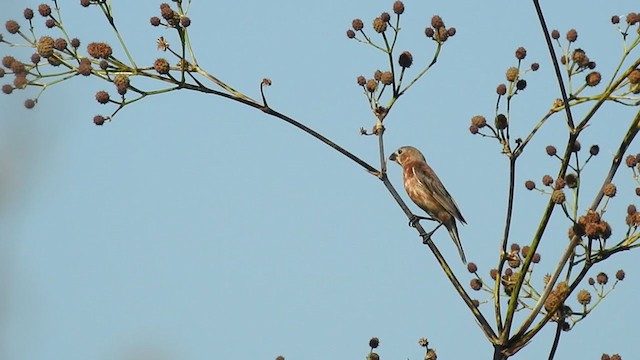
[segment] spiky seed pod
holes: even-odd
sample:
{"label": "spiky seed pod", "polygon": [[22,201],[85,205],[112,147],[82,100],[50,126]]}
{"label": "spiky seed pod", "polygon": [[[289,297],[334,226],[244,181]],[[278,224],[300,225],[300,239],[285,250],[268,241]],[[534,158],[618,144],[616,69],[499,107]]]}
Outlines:
{"label": "spiky seed pod", "polygon": [[437,355],[435,349],[428,349],[426,354],[425,356],[425,360],[437,360]]}
{"label": "spiky seed pod", "polygon": [[574,42],[577,40],[578,36],[578,34],[576,30],[575,29],[570,29],[567,33],[566,35],[566,39],[570,42]]}
{"label": "spiky seed pod", "polygon": [[627,78],[631,84],[636,84],[640,83],[640,69],[634,69],[627,77]]}
{"label": "spiky seed pod", "polygon": [[578,185],[578,178],[576,174],[572,173],[568,174],[567,174],[564,179],[566,183],[567,186],[572,189],[576,188]]}
{"label": "spiky seed pod", "polygon": [[508,121],[506,116],[503,114],[498,114],[495,119],[495,126],[498,130],[502,130],[506,129],[508,125]]}
{"label": "spiky seed pod", "polygon": [[478,279],[472,279],[470,282],[470,286],[474,291],[478,291],[482,289],[482,281]]}
{"label": "spiky seed pod", "polygon": [[438,29],[439,28],[444,27],[444,23],[442,18],[440,16],[436,15],[434,15],[431,20],[431,25],[434,29]]}
{"label": "spiky seed pod", "polygon": [[105,59],[109,58],[112,54],[112,48],[106,43],[90,43],[87,47],[87,51],[89,54],[91,56],[98,59]]}
{"label": "spiky seed pod", "polygon": [[373,29],[378,33],[383,33],[387,28],[387,22],[378,17],[374,19],[373,24]]}
{"label": "spiky seed pod", "polygon": [[389,13],[385,12],[384,12],[382,13],[381,13],[380,17],[383,21],[388,22],[389,22],[391,18]]}
{"label": "spiky seed pod", "polygon": [[53,55],[54,45],[54,39],[48,36],[44,36],[39,39],[39,40],[36,46],[37,51],[42,57],[47,58],[51,57]]}
{"label": "spiky seed pod", "polygon": [[380,360],[380,355],[374,352],[370,352],[367,357],[367,360]]}
{"label": "spiky seed pod", "polygon": [[549,175],[544,175],[542,179],[542,181],[543,185],[547,186],[551,185],[554,181],[552,177]]}
{"label": "spiky seed pod", "polygon": [[607,184],[603,186],[603,194],[608,197],[613,198],[611,197],[615,197],[617,190],[616,186],[614,184],[610,183]]}
{"label": "spiky seed pod", "polygon": [[50,16],[51,14],[51,9],[49,5],[45,4],[40,4],[38,7],[38,11],[41,16],[46,17]]}
{"label": "spiky seed pod", "polygon": [[529,180],[528,180],[526,181],[525,182],[525,186],[527,190],[531,190],[535,189],[535,183],[533,181]]}
{"label": "spiky seed pod", "polygon": [[28,81],[26,77],[26,74],[17,74],[14,79],[13,82],[13,84],[14,88],[19,89],[23,89],[27,87],[28,83]]}
{"label": "spiky seed pod", "polygon": [[518,268],[520,266],[521,262],[520,258],[516,256],[510,256],[508,262],[509,267],[513,268],[514,269]]}
{"label": "spiky seed pod", "polygon": [[399,15],[404,13],[405,8],[403,2],[401,1],[395,1],[393,5],[393,11],[394,13]]}
{"label": "spiky seed pod", "polygon": [[87,58],[82,58],[80,61],[78,68],[78,73],[84,76],[88,76],[91,75],[92,71],[92,66],[91,61]]}
{"label": "spiky seed pod", "polygon": [[507,90],[507,88],[505,84],[502,83],[498,85],[496,89],[496,93],[501,96],[505,95]]}
{"label": "spiky seed pod", "polygon": [[14,60],[10,67],[12,72],[17,75],[26,75],[26,69],[25,65],[21,62],[17,60]]}
{"label": "spiky seed pod", "polygon": [[469,273],[473,273],[477,272],[478,269],[476,264],[472,262],[471,262],[467,264],[467,269]]}
{"label": "spiky seed pod", "polygon": [[611,360],[622,360],[622,357],[618,354],[615,354],[611,355]]}
{"label": "spiky seed pod", "polygon": [[373,79],[369,79],[366,84],[365,86],[367,91],[371,93],[373,93],[376,91],[377,87],[377,81]]}
{"label": "spiky seed pod", "polygon": [[71,41],[71,46],[75,49],[79,48],[81,44],[80,40],[77,38],[73,38]]}
{"label": "spiky seed pod", "polygon": [[62,38],[59,38],[54,41],[54,48],[57,50],[62,51],[66,49],[68,44],[66,40]]}
{"label": "spiky seed pod", "polygon": [[405,51],[400,54],[399,59],[399,65],[404,68],[408,68],[412,65],[413,59],[412,55],[409,51]]}
{"label": "spiky seed pod", "polygon": [[110,98],[109,94],[105,91],[98,91],[95,96],[96,100],[101,104],[105,104],[109,102]]}
{"label": "spiky seed pod", "polygon": [[477,116],[473,116],[471,120],[471,123],[479,128],[481,128],[485,127],[487,122],[485,117],[481,115],[475,115]]}
{"label": "spiky seed pod", "polygon": [[632,155],[628,155],[625,160],[626,165],[630,168],[631,168],[635,167],[638,163],[636,157]]}
{"label": "spiky seed pod", "polygon": [[624,280],[625,276],[625,273],[623,269],[617,271],[615,276],[618,281],[620,281]]}
{"label": "spiky seed pod", "polygon": [[596,278],[597,283],[601,285],[606,285],[608,282],[608,277],[606,273],[602,272],[598,274]]}
{"label": "spiky seed pod", "polygon": [[170,66],[167,60],[162,58],[160,58],[155,61],[153,66],[156,71],[160,74],[164,75],[169,73],[170,69]]}
{"label": "spiky seed pod", "polygon": [[358,31],[362,30],[364,26],[364,24],[362,20],[357,18],[352,21],[352,24],[353,30]]}
{"label": "spiky seed pod", "polygon": [[180,19],[180,25],[185,28],[189,27],[191,25],[191,21],[189,17],[185,16],[181,16]]}
{"label": "spiky seed pod", "polygon": [[514,82],[518,77],[519,70],[515,67],[511,67],[507,69],[506,74],[506,80],[510,82]]}
{"label": "spiky seed pod", "polygon": [[520,251],[520,245],[517,243],[512,243],[510,247],[510,249],[512,252],[516,252],[516,253]]}
{"label": "spiky seed pod", "polygon": [[630,12],[626,17],[626,22],[631,26],[635,25],[636,23],[640,22],[640,14],[634,12]]}
{"label": "spiky seed pod", "polygon": [[635,205],[632,204],[628,206],[627,210],[627,214],[629,215],[633,215],[637,213],[637,209]]}
{"label": "spiky seed pod", "polygon": [[106,118],[100,115],[95,115],[93,119],[94,124],[98,126],[102,126],[105,123],[106,119]]}
{"label": "spiky seed pod", "polygon": [[569,288],[566,282],[561,282],[557,284],[555,289],[551,291],[544,305],[545,309],[549,312],[554,311],[554,309],[559,309],[560,305],[563,303],[567,293],[568,293]]}
{"label": "spiky seed pod", "polygon": [[14,89],[13,86],[9,85],[10,84],[6,84],[2,86],[2,91],[3,93],[8,95],[12,93]]}
{"label": "spiky seed pod", "polygon": [[393,82],[393,75],[391,72],[387,71],[386,71],[382,73],[380,81],[385,85],[391,85]]}
{"label": "spiky seed pod", "polygon": [[375,71],[373,76],[374,80],[379,81],[380,81],[382,76],[382,72],[381,70],[377,70]]}
{"label": "spiky seed pod", "polygon": [[161,16],[166,20],[172,20],[174,16],[174,12],[168,4],[164,3],[160,5]]}
{"label": "spiky seed pod", "polygon": [[592,298],[590,292],[586,290],[580,290],[577,295],[577,299],[579,303],[586,306],[587,305],[590,303]]}
{"label": "spiky seed pod", "polygon": [[432,39],[435,34],[435,30],[433,28],[429,27],[425,28],[425,36]]}
{"label": "spiky seed pod", "polygon": [[16,34],[20,30],[20,26],[16,21],[12,20],[8,20],[5,24],[5,27],[7,31],[11,34]]}
{"label": "spiky seed pod", "polygon": [[57,22],[53,19],[47,19],[45,22],[45,26],[50,29],[55,27],[56,25],[57,27]]}
{"label": "spiky seed pod", "polygon": [[155,27],[159,26],[161,23],[160,17],[154,16],[150,18],[150,24]]}
{"label": "spiky seed pod", "polygon": [[524,47],[520,47],[516,50],[515,55],[515,56],[518,60],[522,60],[525,59],[527,52],[525,48]]}
{"label": "spiky seed pod", "polygon": [[23,15],[26,20],[30,20],[34,17],[34,13],[32,9],[30,8],[26,8],[23,13]]}
{"label": "spiky seed pod", "polygon": [[357,77],[357,84],[360,86],[364,86],[366,83],[366,78],[363,76],[361,75]]}
{"label": "spiky seed pod", "polygon": [[555,190],[552,192],[551,199],[554,204],[560,204],[564,203],[566,199],[565,194],[563,190]]}
{"label": "spiky seed pod", "polygon": [[428,347],[429,343],[428,339],[424,338],[420,338],[418,342],[419,346],[422,347]]}

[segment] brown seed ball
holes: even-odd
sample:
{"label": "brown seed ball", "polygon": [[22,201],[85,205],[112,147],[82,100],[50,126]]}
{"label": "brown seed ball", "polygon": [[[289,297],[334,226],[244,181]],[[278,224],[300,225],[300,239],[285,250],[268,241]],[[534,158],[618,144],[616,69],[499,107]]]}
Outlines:
{"label": "brown seed ball", "polygon": [[67,44],[68,45],[66,40],[62,38],[59,38],[54,41],[54,48],[57,50],[62,51],[67,48]]}
{"label": "brown seed ball", "polygon": [[544,175],[542,179],[542,181],[543,185],[547,186],[551,185],[554,181],[552,177],[549,175]]}
{"label": "brown seed ball", "polygon": [[17,60],[13,57],[11,56],[4,56],[2,59],[2,65],[7,68],[11,68],[12,64]]}
{"label": "brown seed ball", "polygon": [[527,245],[526,244],[523,248],[522,246],[521,253],[522,257],[526,257],[525,258],[528,256],[530,249],[531,248]]}
{"label": "brown seed ball", "polygon": [[105,60],[101,60],[99,63],[99,65],[100,69],[105,70],[107,70],[109,66],[109,63]]}
{"label": "brown seed ball", "polygon": [[520,47],[516,50],[515,55],[515,56],[518,60],[522,60],[525,59],[527,52],[525,48],[524,47]]}
{"label": "brown seed ball", "polygon": [[40,4],[38,7],[38,11],[41,16],[46,17],[51,15],[51,9],[49,5],[45,4]]}
{"label": "brown seed ball", "polygon": [[150,18],[150,24],[153,26],[159,26],[161,22],[160,18],[156,16],[154,16]]}
{"label": "brown seed ball", "polygon": [[615,276],[617,280],[621,281],[624,280],[625,276],[625,273],[623,269],[617,271]]}
{"label": "brown seed ball", "polygon": [[388,22],[390,21],[390,17],[391,18],[389,13],[385,12],[381,13],[380,17],[383,21]]}
{"label": "brown seed ball", "polygon": [[472,302],[473,304],[476,308],[479,307],[480,304],[479,300],[475,299],[473,299]]}
{"label": "brown seed ball", "polygon": [[611,355],[611,360],[622,360],[622,357],[618,354],[615,354]]}
{"label": "brown seed ball", "polygon": [[5,23],[5,27],[7,31],[11,34],[15,34],[19,31],[20,27],[20,26],[16,21],[12,20],[9,20]]}
{"label": "brown seed ball", "polygon": [[434,36],[435,32],[433,28],[429,27],[428,27],[426,28],[425,29],[425,33],[426,37],[431,38]]}
{"label": "brown seed ball", "polygon": [[457,32],[455,27],[451,27],[447,29],[447,33],[449,37],[452,37],[456,35],[456,31]]}
{"label": "brown seed ball", "polygon": [[627,213],[628,215],[632,215],[636,214],[637,210],[636,206],[632,204],[630,205],[629,205],[627,209]]}
{"label": "brown seed ball", "polygon": [[588,280],[588,284],[592,286],[595,284],[595,281],[591,276]]}
{"label": "brown seed ball", "polygon": [[532,262],[537,264],[538,263],[541,261],[541,255],[538,253],[534,253],[534,255],[532,257]]}
{"label": "brown seed ball", "polygon": [[153,66],[156,71],[160,74],[168,74],[170,70],[170,66],[167,60],[162,58],[160,58],[155,61]]}
{"label": "brown seed ball", "polygon": [[479,128],[481,128],[485,127],[487,122],[485,117],[481,115],[475,115],[477,116],[473,116],[471,120],[471,123]]}
{"label": "brown seed ball", "polygon": [[556,40],[559,39],[560,35],[559,31],[554,29],[551,33],[551,37]]}
{"label": "brown seed ball", "polygon": [[601,360],[611,360],[609,355],[605,353],[603,353],[601,357]]}
{"label": "brown seed ball", "polygon": [[509,258],[508,262],[508,266],[514,269],[518,268],[519,267],[521,263],[520,259],[516,256]]}
{"label": "brown seed ball", "polygon": [[349,39],[351,39],[355,38],[356,34],[353,30],[350,29],[346,31],[346,34]]}
{"label": "brown seed ball", "polygon": [[34,13],[32,9],[31,8],[27,8],[23,11],[23,15],[26,20],[30,20],[34,17]]}
{"label": "brown seed ball", "polygon": [[473,273],[477,272],[478,269],[476,264],[472,262],[471,262],[467,264],[467,269],[469,273]]}
{"label": "brown seed ball", "polygon": [[361,75],[357,77],[357,84],[360,86],[364,86],[366,84],[366,80],[364,76]]}
{"label": "brown seed ball", "polygon": [[626,21],[630,26],[634,25],[639,22],[640,22],[640,14],[639,14],[632,12],[626,15]]}
{"label": "brown seed ball", "polygon": [[531,66],[531,70],[533,71],[537,71],[539,68],[539,64],[537,63],[532,63]]}
{"label": "brown seed ball", "polygon": [[640,83],[640,69],[634,69],[627,77],[627,78],[631,84],[636,84]]}
{"label": "brown seed ball", "polygon": [[589,153],[590,151],[590,155],[595,156],[597,156],[599,153],[599,146],[597,145],[592,145],[590,148]]}
{"label": "brown seed ball", "polygon": [[573,145],[571,150],[573,151],[571,152],[579,152],[581,149],[581,144],[580,142],[576,140]]}
{"label": "brown seed ball", "polygon": [[373,29],[378,33],[383,33],[387,28],[387,22],[378,17],[379,18],[375,18],[373,22]]}
{"label": "brown seed ball", "polygon": [[380,81],[385,85],[391,85],[393,82],[394,78],[392,73],[388,71],[386,71],[382,73]]}
{"label": "brown seed ball", "polygon": [[557,189],[552,192],[551,199],[554,204],[560,204],[564,203],[566,199],[564,191],[559,189]]}
{"label": "brown seed ball", "polygon": [[599,72],[595,71],[590,73],[586,76],[585,82],[586,80],[587,85],[593,87],[599,84],[601,80],[601,75]]}
{"label": "brown seed ball", "polygon": [[566,39],[570,42],[574,42],[577,40],[578,36],[578,34],[576,30],[575,29],[570,29],[567,33],[566,35]]}
{"label": "brown seed ball", "polygon": [[367,360],[380,360],[380,355],[374,352],[370,352],[367,356]]}
{"label": "brown seed ball", "polygon": [[507,90],[507,88],[505,84],[502,83],[498,85],[496,89],[496,93],[501,96],[505,95]]}
{"label": "brown seed ball", "polygon": [[7,95],[12,93],[14,89],[13,86],[9,85],[10,84],[6,84],[2,86],[2,92]]}
{"label": "brown seed ball", "polygon": [[380,81],[382,76],[382,71],[380,70],[376,70],[373,77],[376,81]]}
{"label": "brown seed ball", "polygon": [[13,84],[15,89],[22,89],[26,88],[28,84],[28,80],[26,78],[26,74],[18,74],[14,79]]}
{"label": "brown seed ball", "polygon": [[81,43],[79,39],[77,38],[73,38],[71,41],[71,46],[75,49],[79,48]]}
{"label": "brown seed ball", "polygon": [[352,26],[355,31],[359,31],[363,29],[364,25],[363,21],[360,19],[354,19],[352,22]]}
{"label": "brown seed ball", "polygon": [[442,18],[440,16],[436,15],[434,15],[431,20],[431,25],[434,29],[438,29],[439,28],[444,27],[444,23]]}
{"label": "brown seed ball", "polygon": [[24,103],[25,108],[30,109],[34,108],[36,104],[36,101],[32,99],[26,99]]}
{"label": "brown seed ball", "polygon": [[53,55],[54,45],[54,39],[48,36],[44,36],[39,39],[39,40],[36,46],[37,51],[42,57],[47,58],[51,57]]}
{"label": "brown seed ball", "polygon": [[0,69],[0,78],[3,78],[5,74],[5,70],[1,68]]}
{"label": "brown seed ball", "polygon": [[377,348],[379,345],[379,339],[376,337],[372,337],[369,341],[369,347],[372,348]]}
{"label": "brown seed ball", "polygon": [[596,278],[597,283],[601,285],[606,285],[608,282],[608,277],[606,273],[602,272],[598,274]]}
{"label": "brown seed ball", "polygon": [[87,58],[82,58],[80,61],[78,68],[78,73],[84,76],[88,76],[91,75],[92,71],[92,66],[91,61]]}
{"label": "brown seed ball", "polygon": [[174,12],[168,4],[164,3],[160,5],[161,15],[165,20],[169,20],[173,18],[174,14]]}
{"label": "brown seed ball", "polygon": [[370,93],[374,93],[376,91],[377,87],[377,81],[376,81],[373,79],[369,79],[366,84],[366,90],[370,92]]}
{"label": "brown seed ball", "polygon": [[490,276],[493,280],[497,280],[496,279],[498,275],[498,270],[496,269],[491,269],[490,272]]}
{"label": "brown seed ball", "polygon": [[508,121],[506,116],[503,114],[498,114],[495,119],[495,126],[498,130],[502,130],[506,129],[508,125]]}
{"label": "brown seed ball", "polygon": [[90,0],[81,0],[80,2],[81,6],[86,7],[87,7],[91,4]]}
{"label": "brown seed ball", "polygon": [[109,94],[105,91],[98,91],[95,96],[96,100],[101,104],[105,104],[109,102],[110,98]]}
{"label": "brown seed ball", "polygon": [[11,65],[11,69],[14,74],[19,75],[23,75],[26,73],[26,69],[25,65],[21,62],[16,60]]}
{"label": "brown seed ball", "polygon": [[56,56],[52,56],[48,58],[47,59],[48,63],[53,66],[56,67],[62,64],[61,59]]}
{"label": "brown seed ball", "polygon": [[519,79],[516,84],[516,88],[519,90],[524,90],[526,88],[527,84],[526,80],[522,79]]}
{"label": "brown seed ball", "polygon": [[185,16],[182,16],[180,19],[180,25],[185,28],[189,27],[191,25],[191,21],[189,17]]}
{"label": "brown seed ball", "polygon": [[603,194],[608,197],[611,197],[609,198],[615,197],[617,190],[615,185],[611,183],[604,185],[603,190]]}
{"label": "brown seed ball", "polygon": [[409,51],[405,51],[399,55],[399,65],[404,68],[409,68],[412,64],[413,59],[412,55]]}
{"label": "brown seed ball", "polygon": [[637,161],[636,157],[632,155],[628,155],[625,160],[626,165],[630,168],[632,168],[636,166],[638,162]]}
{"label": "brown seed ball", "polygon": [[470,281],[470,285],[471,287],[474,291],[478,291],[482,289],[482,281],[478,279],[473,279]]}
{"label": "brown seed ball", "polygon": [[567,186],[572,189],[577,188],[578,184],[578,179],[577,174],[571,173],[569,174],[567,174],[564,179],[566,183]]}
{"label": "brown seed ball", "polygon": [[615,15],[611,17],[611,20],[612,24],[618,24],[620,20],[619,16]]}
{"label": "brown seed ball", "polygon": [[104,117],[100,115],[95,115],[93,119],[94,124],[98,126],[102,126],[105,122],[106,121],[105,117]]}
{"label": "brown seed ball", "polygon": [[479,131],[479,130],[478,126],[471,124],[473,125],[470,125],[469,129],[470,133],[474,135],[478,133]]}
{"label": "brown seed ball", "polygon": [[585,290],[580,290],[577,295],[577,299],[579,303],[586,306],[587,305],[591,302],[591,295],[589,291]]}
{"label": "brown seed ball", "polygon": [[555,189],[558,190],[562,189],[566,186],[566,182],[564,178],[561,177],[557,179],[556,178]]}
{"label": "brown seed ball", "polygon": [[405,9],[404,5],[402,1],[395,1],[393,5],[393,12],[398,15],[403,14],[403,13]]}
{"label": "brown seed ball", "polygon": [[55,20],[51,19],[47,19],[45,22],[45,26],[50,29],[56,26],[57,24],[57,22]]}
{"label": "brown seed ball", "polygon": [[536,187],[534,182],[530,180],[526,180],[528,181],[525,181],[525,188],[528,190],[532,190]]}
{"label": "brown seed ball", "polygon": [[117,88],[122,88],[120,87],[128,88],[130,84],[130,81],[129,76],[123,74],[119,74],[115,76],[113,81]]}
{"label": "brown seed ball", "polygon": [[89,54],[91,56],[98,59],[105,59],[109,58],[112,54],[112,48],[106,43],[90,43],[87,47],[87,51]]}
{"label": "brown seed ball", "polygon": [[557,154],[557,150],[555,146],[549,145],[545,148],[546,153],[550,156],[555,156]]}
{"label": "brown seed ball", "polygon": [[507,81],[512,82],[516,80],[518,76],[519,72],[518,68],[515,67],[511,67],[507,69],[506,74],[506,79]]}
{"label": "brown seed ball", "polygon": [[566,56],[564,55],[562,55],[560,59],[561,64],[563,64],[563,65],[567,63]]}

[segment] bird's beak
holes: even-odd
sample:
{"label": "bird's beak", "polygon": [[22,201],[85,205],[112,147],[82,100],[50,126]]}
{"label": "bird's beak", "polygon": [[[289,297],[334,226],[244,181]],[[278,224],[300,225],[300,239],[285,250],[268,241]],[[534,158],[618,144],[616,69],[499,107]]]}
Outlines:
{"label": "bird's beak", "polygon": [[397,155],[397,153],[395,152],[391,154],[389,158],[389,160],[394,161],[396,161]]}

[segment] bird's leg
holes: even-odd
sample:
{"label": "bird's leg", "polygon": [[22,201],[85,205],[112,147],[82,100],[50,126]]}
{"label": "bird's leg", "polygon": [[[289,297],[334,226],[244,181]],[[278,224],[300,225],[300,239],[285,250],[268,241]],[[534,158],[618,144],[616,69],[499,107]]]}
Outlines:
{"label": "bird's leg", "polygon": [[431,237],[443,224],[441,221],[432,231],[428,232],[424,238],[423,239],[425,240],[422,242],[426,244],[426,241],[431,238]]}
{"label": "bird's leg", "polygon": [[437,221],[439,220],[429,217],[425,217],[412,214],[412,215],[409,221],[409,226],[414,227],[415,227],[417,223],[421,220]]}

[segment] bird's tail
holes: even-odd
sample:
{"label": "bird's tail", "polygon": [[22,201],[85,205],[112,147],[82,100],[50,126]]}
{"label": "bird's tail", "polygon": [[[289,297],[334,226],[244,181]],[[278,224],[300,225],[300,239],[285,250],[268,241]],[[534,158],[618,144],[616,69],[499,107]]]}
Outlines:
{"label": "bird's tail", "polygon": [[445,224],[452,239],[457,248],[458,248],[459,254],[464,264],[467,264],[466,258],[463,250],[461,242],[459,236],[456,223],[455,220],[445,223]]}

